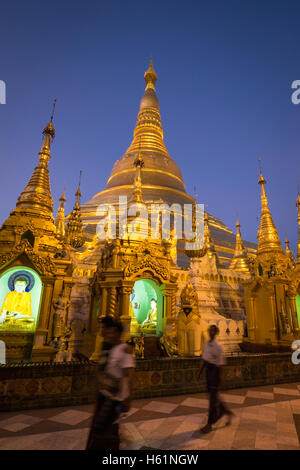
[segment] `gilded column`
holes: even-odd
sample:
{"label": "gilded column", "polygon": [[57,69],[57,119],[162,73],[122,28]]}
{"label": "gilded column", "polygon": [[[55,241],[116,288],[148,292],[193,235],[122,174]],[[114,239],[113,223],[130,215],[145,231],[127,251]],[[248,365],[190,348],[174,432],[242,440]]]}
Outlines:
{"label": "gilded column", "polygon": [[287,306],[291,314],[293,324],[292,327],[293,332],[297,334],[298,335],[300,330],[299,327],[297,312],[295,295],[291,294],[287,294]]}
{"label": "gilded column", "polygon": [[35,334],[34,347],[39,346],[39,347],[44,345],[48,331],[49,320],[53,293],[53,280],[49,281],[45,281],[43,292],[42,304],[41,307],[40,312],[37,329]]}
{"label": "gilded column", "polygon": [[99,312],[99,316],[106,316],[107,314],[107,300],[108,294],[107,287],[102,287],[101,305],[101,308]]}
{"label": "gilded column", "polygon": [[111,315],[113,317],[117,317],[117,291],[116,287],[110,287],[109,290],[109,302],[108,309],[109,315]]}
{"label": "gilded column", "polygon": [[[271,311],[272,315],[272,327],[270,331],[273,335],[273,338],[270,339],[276,341],[280,340],[280,328],[278,318],[278,313],[277,315],[278,308],[276,298],[276,287],[277,286],[273,285],[268,288],[268,297]],[[265,334],[267,333],[266,331]]]}
{"label": "gilded column", "polygon": [[120,319],[122,322],[124,329],[123,336],[123,340],[126,341],[130,338],[130,329],[131,317],[129,311],[130,294],[132,293],[133,286],[122,286],[121,289],[121,304]]}
{"label": "gilded column", "polygon": [[250,308],[249,314],[247,316],[247,328],[250,341],[251,340],[255,342],[257,340],[256,335],[257,328],[256,311],[256,307],[255,302],[256,296],[251,296],[249,299],[248,304]]}

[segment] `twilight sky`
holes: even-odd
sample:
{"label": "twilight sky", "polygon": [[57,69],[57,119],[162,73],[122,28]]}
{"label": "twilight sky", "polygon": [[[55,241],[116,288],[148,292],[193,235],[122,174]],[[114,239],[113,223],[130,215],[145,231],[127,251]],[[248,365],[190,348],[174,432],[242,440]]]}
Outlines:
{"label": "twilight sky", "polygon": [[0,79],[7,83],[7,105],[0,105],[0,157],[2,166],[0,192],[0,223],[7,218],[36,165],[41,144],[41,131],[49,120],[53,99],[57,98],[55,118],[56,137],[52,146],[50,169],[51,185],[56,214],[59,196],[66,184],[67,210],[72,210],[80,170],[82,170],[82,203],[104,188],[115,160],[121,157],[130,143],[144,86],[143,74],[148,66],[151,53],[158,80],[156,88],[160,103],[166,145],[172,157],[181,168],[188,192],[192,194],[196,184],[199,203],[207,204],[208,211],[221,219],[234,231],[237,214],[240,220],[243,238],[256,242],[257,223],[260,207],[257,158],[261,157],[270,208],[282,242],[287,235],[295,252],[297,241],[297,183],[300,179],[300,106],[291,103],[291,83],[300,78],[299,46],[300,42],[300,3],[296,1],[239,0],[177,1],[80,1],[53,0],[49,3],[30,0],[2,2],[0,24]]}

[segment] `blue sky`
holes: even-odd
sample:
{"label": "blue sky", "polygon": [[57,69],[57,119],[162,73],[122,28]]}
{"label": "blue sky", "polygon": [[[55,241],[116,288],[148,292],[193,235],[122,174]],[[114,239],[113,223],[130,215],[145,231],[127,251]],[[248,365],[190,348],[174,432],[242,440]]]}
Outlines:
{"label": "blue sky", "polygon": [[299,46],[300,42],[300,3],[295,1],[190,1],[101,1],[71,2],[54,0],[49,3],[28,0],[1,3],[0,36],[0,79],[7,83],[7,105],[0,105],[0,157],[2,166],[0,220],[4,221],[14,207],[18,196],[27,182],[36,164],[41,143],[41,131],[49,119],[53,98],[58,98],[54,122],[57,134],[52,147],[52,159],[50,163],[51,188],[56,210],[59,196],[66,185],[68,211],[73,207],[79,171],[83,170],[82,183],[83,203],[104,188],[115,160],[121,157],[130,143],[144,86],[143,74],[152,55],[158,77],[157,88],[167,148],[181,169],[187,189],[192,194],[196,184],[199,202],[206,204],[209,212],[220,218],[233,230],[238,214],[243,237],[255,242],[260,207],[257,158],[261,157],[270,208],[282,242],[287,234],[295,251],[297,241],[297,183],[300,179],[300,107],[291,103],[291,82],[300,78]]}

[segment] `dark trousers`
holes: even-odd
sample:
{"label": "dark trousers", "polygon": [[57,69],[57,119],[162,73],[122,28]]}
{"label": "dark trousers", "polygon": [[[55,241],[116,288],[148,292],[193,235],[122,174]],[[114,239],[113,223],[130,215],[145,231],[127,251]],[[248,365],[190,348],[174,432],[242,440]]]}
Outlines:
{"label": "dark trousers", "polygon": [[206,373],[207,387],[209,395],[209,407],[208,424],[211,425],[217,422],[224,414],[228,414],[230,413],[224,402],[220,399],[219,395],[220,375],[220,367],[213,364],[206,362]]}
{"label": "dark trousers", "polygon": [[117,409],[118,402],[110,399],[99,393],[97,399],[95,411],[87,443],[86,450],[118,450],[120,444],[118,423],[115,423],[119,416]]}

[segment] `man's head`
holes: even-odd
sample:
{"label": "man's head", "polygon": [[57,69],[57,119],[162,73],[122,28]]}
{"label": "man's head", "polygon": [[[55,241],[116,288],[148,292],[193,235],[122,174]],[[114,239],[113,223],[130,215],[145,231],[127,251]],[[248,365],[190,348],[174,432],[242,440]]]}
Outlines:
{"label": "man's head", "polygon": [[121,336],[123,331],[123,327],[121,323],[117,320],[114,319],[110,316],[106,316],[101,319],[102,330],[102,334],[104,342],[105,342],[112,345],[117,344],[120,342]]}
{"label": "man's head", "polygon": [[211,340],[213,340],[215,337],[219,332],[219,328],[215,325],[210,325],[209,330],[208,328],[208,333]]}
{"label": "man's head", "polygon": [[150,302],[151,308],[155,308],[157,304],[157,302],[153,297]]}
{"label": "man's head", "polygon": [[15,282],[14,288],[16,292],[24,292],[26,288],[27,284],[27,280],[24,278],[19,277]]}

